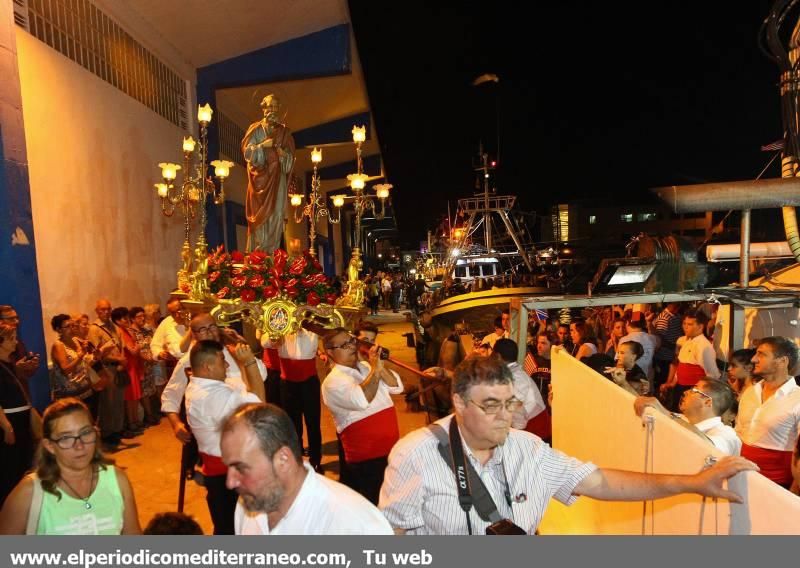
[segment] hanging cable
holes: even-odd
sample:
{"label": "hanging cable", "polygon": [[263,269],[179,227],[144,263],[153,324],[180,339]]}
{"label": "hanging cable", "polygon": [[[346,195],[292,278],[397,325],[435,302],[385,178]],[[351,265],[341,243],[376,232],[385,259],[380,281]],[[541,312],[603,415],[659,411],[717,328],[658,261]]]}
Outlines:
{"label": "hanging cable", "polygon": [[[644,473],[653,473],[654,463],[654,430],[655,418],[650,412],[645,412],[642,416],[643,425],[645,428],[645,446]],[[641,535],[647,535],[646,526],[648,503],[650,503],[650,518],[651,522],[650,535],[655,535],[654,522],[655,513],[653,500],[648,501],[646,499],[643,503]]]}
{"label": "hanging cable", "polygon": [[[698,535],[704,535],[704,520],[706,507],[708,498],[704,496],[702,500],[700,511]],[[714,497],[711,501],[714,507],[714,534],[719,536],[719,531],[718,498]],[[717,458],[712,455],[708,455],[704,461],[704,470],[709,468],[717,462]]]}

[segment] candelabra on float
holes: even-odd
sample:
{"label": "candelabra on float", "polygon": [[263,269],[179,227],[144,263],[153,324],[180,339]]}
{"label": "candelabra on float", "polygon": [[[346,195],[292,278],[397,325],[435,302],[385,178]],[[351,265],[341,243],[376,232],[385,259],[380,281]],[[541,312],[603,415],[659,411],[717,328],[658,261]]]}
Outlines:
{"label": "candelabra on float", "polygon": [[295,222],[299,224],[306,217],[309,221],[309,252],[312,257],[316,257],[315,241],[316,237],[316,223],[318,218],[327,217],[332,224],[338,224],[341,219],[341,208],[344,203],[344,198],[338,195],[332,197],[337,214],[335,219],[324,202],[324,198],[320,192],[320,179],[318,173],[318,166],[322,159],[322,151],[314,147],[311,153],[311,158],[313,166],[313,173],[308,201],[303,206],[304,194],[290,194],[290,203],[295,209]]}
{"label": "candelabra on float", "polygon": [[[353,192],[352,196],[356,223],[352,255],[348,267],[347,291],[337,302],[337,306],[361,308],[364,298],[364,283],[359,279],[359,274],[363,266],[360,249],[361,237],[361,217],[366,210],[370,209],[377,220],[383,219],[385,215],[385,201],[389,196],[392,184],[379,184],[374,186],[376,195],[366,193],[365,183],[370,177],[363,173],[362,146],[366,139],[366,128],[354,126],[352,132],[357,154],[357,173],[346,176]],[[376,211],[376,198],[380,200],[380,210]],[[349,196],[336,196],[344,198]]]}
{"label": "candelabra on float", "polygon": [[[193,299],[200,301],[208,295],[207,264],[207,245],[205,237],[207,217],[205,204],[208,196],[211,196],[215,204],[224,203],[224,180],[229,176],[230,168],[235,164],[226,160],[215,160],[210,163],[215,169],[215,176],[220,182],[218,190],[212,179],[207,176],[208,163],[207,146],[208,128],[213,112],[210,105],[198,106],[198,120],[200,127],[200,141],[195,141],[191,136],[183,139],[183,166],[169,162],[159,163],[164,183],[155,184],[157,194],[161,199],[162,214],[169,217],[173,215],[176,207],[180,205],[184,219],[184,241],[181,251],[181,266],[178,272],[178,289],[174,295],[181,295],[185,298],[190,292]],[[200,214],[199,228],[193,256],[191,242],[191,220],[196,217],[198,206]],[[183,169],[183,180],[177,189],[175,183],[177,173]]]}

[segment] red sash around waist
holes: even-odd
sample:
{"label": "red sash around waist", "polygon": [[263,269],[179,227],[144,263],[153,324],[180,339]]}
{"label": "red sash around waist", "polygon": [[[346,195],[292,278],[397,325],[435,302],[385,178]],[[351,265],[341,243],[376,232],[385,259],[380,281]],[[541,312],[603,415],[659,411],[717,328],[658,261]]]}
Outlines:
{"label": "red sash around waist", "polygon": [[552,435],[551,417],[546,408],[544,410],[529,420],[525,426],[525,430],[543,439],[549,439]]}
{"label": "red sash around waist", "polygon": [[685,386],[693,386],[697,384],[697,382],[707,377],[705,369],[699,365],[689,363],[679,362],[677,369],[677,384]]}
{"label": "red sash around waist", "polygon": [[393,446],[399,439],[399,430],[397,417],[394,405],[351,424],[340,433],[340,438],[343,446],[346,462],[351,463],[357,463],[372,459],[388,456]]}
{"label": "red sash around waist", "polygon": [[769,479],[786,488],[791,486],[793,479],[791,470],[792,458],[792,451],[786,451],[767,449],[749,445],[742,443],[741,456],[752,461],[758,465],[760,469],[760,473]]}
{"label": "red sash around waist", "polygon": [[202,461],[202,472],[204,476],[218,476],[227,474],[227,468],[221,459],[221,457],[215,456],[200,452],[200,454]]}
{"label": "red sash around waist", "polygon": [[278,352],[278,349],[266,348],[263,351],[262,359],[267,369],[280,370],[280,360]]}
{"label": "red sash around waist", "polygon": [[280,358],[281,379],[289,381],[298,382],[304,381],[311,377],[316,376],[316,358],[299,360]]}

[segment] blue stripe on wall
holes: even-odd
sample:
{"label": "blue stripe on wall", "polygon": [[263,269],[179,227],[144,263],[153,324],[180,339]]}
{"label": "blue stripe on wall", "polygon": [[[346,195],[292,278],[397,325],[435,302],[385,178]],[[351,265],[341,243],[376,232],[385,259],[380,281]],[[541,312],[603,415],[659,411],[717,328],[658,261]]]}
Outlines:
{"label": "blue stripe on wall", "polygon": [[[0,304],[11,304],[20,316],[18,336],[28,350],[41,355],[41,364],[37,372],[29,381],[29,385],[33,402],[41,410],[49,404],[50,394],[46,350],[42,320],[41,299],[39,286],[27,164],[5,158],[4,149],[8,137],[24,147],[24,131],[20,128],[19,133],[0,124],[0,266],[4,267],[3,276],[0,280]],[[29,245],[14,244],[18,230],[28,239]],[[10,112],[22,112],[16,108]],[[18,79],[15,88],[19,89]],[[23,121],[20,115],[19,125]]]}

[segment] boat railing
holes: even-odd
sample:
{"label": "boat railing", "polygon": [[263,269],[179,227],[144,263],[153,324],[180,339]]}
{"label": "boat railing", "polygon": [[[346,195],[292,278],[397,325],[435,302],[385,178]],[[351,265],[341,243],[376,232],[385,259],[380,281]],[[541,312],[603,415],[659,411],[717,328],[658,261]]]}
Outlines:
{"label": "boat railing", "polygon": [[470,213],[489,210],[495,211],[510,210],[514,205],[517,196],[509,195],[504,196],[489,196],[487,205],[487,198],[483,197],[467,198],[458,199],[459,207],[467,213]]}

